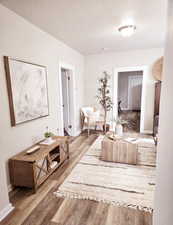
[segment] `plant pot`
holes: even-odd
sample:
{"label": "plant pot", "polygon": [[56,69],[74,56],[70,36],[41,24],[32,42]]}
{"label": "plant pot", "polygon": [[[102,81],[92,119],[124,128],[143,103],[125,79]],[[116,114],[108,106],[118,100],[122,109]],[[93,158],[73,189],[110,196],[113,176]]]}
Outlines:
{"label": "plant pot", "polygon": [[46,137],[46,142],[48,143],[52,142],[52,137],[48,137],[47,139]]}
{"label": "plant pot", "polygon": [[122,136],[123,134],[123,126],[121,124],[117,124],[115,130],[115,132],[118,136]]}

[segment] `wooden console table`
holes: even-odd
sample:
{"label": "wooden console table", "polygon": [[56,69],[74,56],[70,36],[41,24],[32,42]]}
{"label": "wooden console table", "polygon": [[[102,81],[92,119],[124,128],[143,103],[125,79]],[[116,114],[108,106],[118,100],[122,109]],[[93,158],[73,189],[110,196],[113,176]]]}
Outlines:
{"label": "wooden console table", "polygon": [[[68,137],[58,136],[52,138],[56,141],[50,145],[40,145],[40,149],[35,152],[31,154],[27,154],[26,152],[29,148],[22,152],[16,155],[9,160],[9,164],[10,178],[12,185],[16,186],[20,186],[32,188],[36,191],[39,186],[62,164],[66,159],[69,159],[69,150]],[[39,145],[40,143],[36,144]]]}

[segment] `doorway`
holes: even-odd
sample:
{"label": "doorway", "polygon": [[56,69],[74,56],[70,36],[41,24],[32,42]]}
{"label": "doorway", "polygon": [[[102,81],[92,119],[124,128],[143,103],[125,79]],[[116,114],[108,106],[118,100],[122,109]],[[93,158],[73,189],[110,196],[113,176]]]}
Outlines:
{"label": "doorway", "polygon": [[118,75],[118,116],[122,119],[128,122],[124,126],[125,133],[126,132],[139,132],[140,130],[140,125],[141,107],[142,87],[143,75],[143,71],[128,71],[124,72],[119,72]]}
{"label": "doorway", "polygon": [[[149,132],[145,130],[145,126],[146,110],[146,101],[147,83],[147,77],[149,73],[149,67],[147,66],[138,66],[136,67],[123,67],[115,68],[114,71],[112,79],[112,84],[113,82],[112,89],[112,96],[114,104],[113,106],[112,115],[112,120],[114,121],[118,116],[118,88],[119,74],[122,72],[136,72],[142,71],[142,83],[141,98],[140,121],[140,130],[139,128],[140,133],[149,133]],[[131,101],[129,98],[129,102]]]}
{"label": "doorway", "polygon": [[75,97],[74,92],[75,88],[74,75],[74,67],[71,66],[67,64],[61,63],[59,67],[60,77],[60,92],[61,112],[61,122],[60,120],[61,128],[61,135],[70,136],[75,136]]}

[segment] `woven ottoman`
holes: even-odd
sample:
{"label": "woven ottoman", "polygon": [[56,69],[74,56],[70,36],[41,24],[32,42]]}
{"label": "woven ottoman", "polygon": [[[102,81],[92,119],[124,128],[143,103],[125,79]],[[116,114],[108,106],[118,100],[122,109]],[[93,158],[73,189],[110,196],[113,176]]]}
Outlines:
{"label": "woven ottoman", "polygon": [[119,163],[123,163],[136,165],[137,164],[138,146],[137,144],[131,143],[126,141],[122,139],[112,140],[105,136],[102,142],[102,144],[101,157],[100,155],[101,160],[106,161],[114,162]]}

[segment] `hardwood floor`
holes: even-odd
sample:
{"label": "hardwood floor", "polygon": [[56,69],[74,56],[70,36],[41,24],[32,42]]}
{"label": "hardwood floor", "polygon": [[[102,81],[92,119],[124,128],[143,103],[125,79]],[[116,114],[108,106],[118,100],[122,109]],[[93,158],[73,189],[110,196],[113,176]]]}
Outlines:
{"label": "hardwood floor", "polygon": [[106,204],[88,200],[84,200],[56,198],[53,193],[69,174],[76,163],[88,149],[95,140],[99,134],[93,134],[88,137],[84,133],[77,138],[70,144],[70,160],[65,162],[63,166],[53,174],[50,177],[38,190],[35,195],[31,190],[25,188],[17,189],[10,194],[11,195],[10,199],[12,203],[15,207],[15,209],[5,220],[0,223],[0,225],[152,225],[152,214],[132,209],[120,207],[116,207],[111,205]]}

